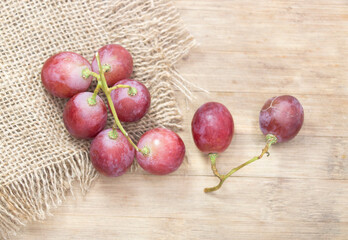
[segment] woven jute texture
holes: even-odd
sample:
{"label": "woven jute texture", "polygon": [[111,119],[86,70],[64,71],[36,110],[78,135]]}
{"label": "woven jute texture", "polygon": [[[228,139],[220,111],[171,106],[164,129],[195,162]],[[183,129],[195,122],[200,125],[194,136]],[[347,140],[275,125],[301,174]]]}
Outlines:
{"label": "woven jute texture", "polygon": [[[67,100],[54,97],[45,90],[41,82],[40,75],[42,65],[48,57],[61,51],[72,51],[80,54],[91,61],[97,49],[106,44],[119,43],[131,52],[134,62],[133,78],[142,82],[149,88],[152,98],[150,112],[139,122],[124,126],[136,141],[147,129],[161,126],[176,130],[181,129],[181,118],[174,95],[175,87],[187,92],[181,77],[176,71],[173,65],[195,45],[194,39],[185,29],[174,6],[168,0],[131,0],[127,1],[115,0],[76,1],[60,0],[41,1],[36,0],[0,0],[0,7],[0,158],[0,239],[9,238],[27,222],[44,219],[51,208],[59,205],[75,181],[80,184],[82,191],[86,191],[97,175],[89,160],[88,150],[90,142],[73,139],[65,129],[62,119],[63,108]],[[109,113],[109,127],[113,119]]]}

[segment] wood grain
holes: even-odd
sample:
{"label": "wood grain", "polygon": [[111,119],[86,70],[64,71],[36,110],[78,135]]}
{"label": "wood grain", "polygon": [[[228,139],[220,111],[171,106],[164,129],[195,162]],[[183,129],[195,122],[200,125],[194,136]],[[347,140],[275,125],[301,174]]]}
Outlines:
{"label": "wood grain", "polygon": [[[200,44],[176,68],[191,82],[210,91],[209,95],[193,88],[196,99],[191,103],[187,102],[181,94],[177,92],[180,107],[185,117],[185,131],[180,133],[187,147],[187,160],[178,171],[168,176],[159,177],[146,174],[140,169],[116,179],[100,178],[86,196],[69,197],[62,206],[52,211],[54,215],[42,223],[32,223],[20,233],[18,239],[223,239],[348,239],[348,80],[348,2],[343,0],[318,1],[270,0],[255,1],[249,0],[201,0],[175,0],[175,4],[179,9],[185,23]],[[237,173],[217,193],[203,194],[203,188],[218,183],[212,175],[207,158],[196,149],[191,137],[190,122],[196,108],[206,101],[221,101],[230,109],[235,121],[236,132],[230,148],[218,158],[218,168],[223,172],[258,154],[264,145],[264,140],[258,126],[258,112],[267,98],[280,94],[292,94],[300,100],[305,109],[305,123],[299,135],[289,143],[272,146],[271,156],[256,162]]]}

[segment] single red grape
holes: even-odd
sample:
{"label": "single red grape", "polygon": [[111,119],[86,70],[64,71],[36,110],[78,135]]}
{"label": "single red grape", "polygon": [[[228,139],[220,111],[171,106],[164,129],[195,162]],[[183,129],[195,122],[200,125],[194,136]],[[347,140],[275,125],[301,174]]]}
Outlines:
{"label": "single red grape", "polygon": [[[115,44],[110,44],[102,47],[98,51],[100,58],[101,64],[104,65],[106,64],[110,66],[110,70],[105,73],[105,78],[109,87],[113,85],[119,81],[125,79],[130,78],[133,70],[133,60],[131,55],[126,49],[119,45]],[[98,64],[94,56],[92,63],[92,67],[93,71],[99,74]]]}
{"label": "single red grape", "polygon": [[128,85],[135,88],[137,92],[134,96],[128,93],[130,89],[124,88],[115,89],[111,93],[111,97],[113,102],[120,121],[127,122],[132,122],[136,121],[140,119],[145,115],[148,110],[150,106],[151,99],[150,94],[147,88],[141,83],[137,81],[130,79],[126,79],[118,82],[115,86],[119,84]]}
{"label": "single red grape", "polygon": [[196,145],[202,152],[207,153],[219,153],[225,151],[230,144],[233,136],[234,130],[234,124],[232,116],[229,111],[225,106],[220,103],[214,102],[208,102],[201,106],[196,112],[193,117],[191,125],[193,138]]}
{"label": "single red grape", "polygon": [[63,119],[65,126],[71,135],[77,138],[87,139],[95,137],[105,126],[107,121],[107,110],[105,105],[102,99],[98,96],[96,96],[96,105],[89,105],[88,100],[93,94],[90,92],[83,92],[76,95],[69,100],[65,106],[63,115]]}
{"label": "single red grape", "polygon": [[177,170],[183,161],[185,154],[185,146],[181,138],[174,132],[170,130],[163,128],[155,128],[145,133],[140,139],[137,145],[139,149],[143,149],[145,147],[149,150],[148,154],[144,155],[140,152],[136,152],[136,157],[139,164],[143,169],[153,174],[162,175],[168,174]]}
{"label": "single red grape", "polygon": [[63,98],[69,98],[78,93],[86,91],[90,85],[92,78],[91,76],[86,79],[82,78],[82,71],[87,68],[91,71],[91,66],[89,62],[84,58],[80,55],[72,52],[62,52],[48,58],[43,66],[41,73],[41,79],[44,86],[47,90],[49,92],[55,96]]}
{"label": "single red grape", "polygon": [[127,138],[124,136],[120,130],[117,130],[117,135],[116,139],[110,138],[108,134],[113,129],[106,129],[98,134],[94,139],[91,144],[90,149],[90,155],[91,161],[94,167],[101,173],[105,175],[114,177],[119,176],[125,173],[127,169],[131,166],[135,156],[135,150],[132,145],[128,142]]}
{"label": "single red grape", "polygon": [[282,96],[274,97],[267,100],[260,112],[259,120],[260,128],[264,135],[271,134],[275,135],[277,139],[277,142],[285,142],[290,140],[296,136],[300,130],[302,126],[304,119],[304,113],[303,108],[299,101],[295,97],[288,95],[284,95]]}

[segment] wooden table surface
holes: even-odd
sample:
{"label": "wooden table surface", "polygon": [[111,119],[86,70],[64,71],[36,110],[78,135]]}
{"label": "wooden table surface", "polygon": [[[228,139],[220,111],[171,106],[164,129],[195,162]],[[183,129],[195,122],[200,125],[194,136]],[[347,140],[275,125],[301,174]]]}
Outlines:
{"label": "wooden table surface", "polygon": [[[178,8],[186,25],[200,44],[177,67],[186,79],[210,91],[209,95],[195,89],[196,99],[190,104],[178,93],[181,109],[185,117],[185,131],[180,133],[187,147],[187,160],[178,171],[168,176],[159,177],[146,174],[141,170],[113,179],[100,177],[85,198],[76,193],[76,198],[68,197],[61,207],[52,211],[54,215],[43,222],[30,224],[18,235],[17,239],[348,239],[348,16],[348,2],[344,0],[309,0],[305,1],[285,0],[218,0],[175,0],[175,4]],[[218,158],[218,167],[222,173],[258,154],[264,145],[264,139],[258,127],[258,112],[267,98],[282,94],[295,95],[303,105],[305,113],[304,125],[298,136],[290,142],[272,146],[271,155],[243,169],[230,178],[217,193],[203,194],[203,188],[217,184],[217,179],[212,175],[207,157],[197,150],[191,137],[190,124],[195,109],[206,101],[220,101],[229,108],[235,120],[235,134],[230,148]]]}

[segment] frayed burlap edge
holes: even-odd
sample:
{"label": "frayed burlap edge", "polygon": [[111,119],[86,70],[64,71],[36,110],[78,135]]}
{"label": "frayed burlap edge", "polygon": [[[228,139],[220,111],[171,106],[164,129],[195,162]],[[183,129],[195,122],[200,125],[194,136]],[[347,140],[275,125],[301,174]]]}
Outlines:
{"label": "frayed burlap edge", "polygon": [[36,171],[29,173],[18,181],[13,182],[8,185],[0,187],[0,237],[3,239],[9,238],[14,235],[22,227],[31,221],[43,220],[50,214],[50,210],[59,206],[65,198],[68,190],[73,194],[72,189],[72,183],[77,180],[80,186],[81,192],[85,194],[97,176],[96,172],[91,164],[87,160],[89,156],[85,153],[81,152],[73,156],[67,155],[66,158],[71,158],[75,161],[67,161],[64,159],[60,162]]}

